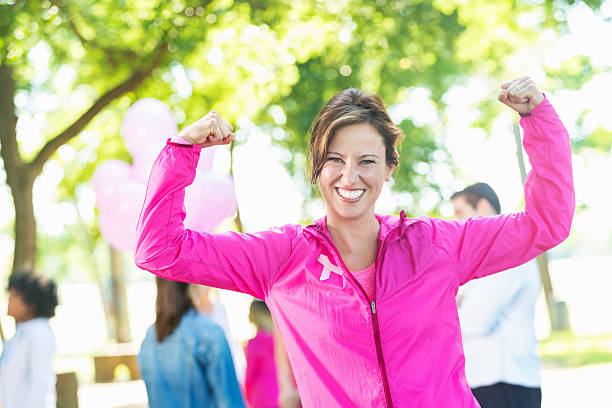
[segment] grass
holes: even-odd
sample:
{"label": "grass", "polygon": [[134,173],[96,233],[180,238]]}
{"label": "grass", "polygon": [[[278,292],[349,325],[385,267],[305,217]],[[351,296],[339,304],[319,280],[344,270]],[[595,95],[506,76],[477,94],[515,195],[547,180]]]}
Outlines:
{"label": "grass", "polygon": [[612,333],[606,334],[586,336],[578,336],[568,331],[562,332],[552,333],[548,338],[541,341],[539,347],[540,355],[544,366],[563,367],[576,367],[595,364],[609,363],[612,362]]}

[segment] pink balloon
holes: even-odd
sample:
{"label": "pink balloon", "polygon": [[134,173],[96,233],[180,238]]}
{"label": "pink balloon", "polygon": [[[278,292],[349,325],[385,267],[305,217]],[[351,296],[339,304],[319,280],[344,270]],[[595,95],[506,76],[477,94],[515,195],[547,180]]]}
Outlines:
{"label": "pink balloon", "polygon": [[[134,251],[136,244],[136,224],[127,226],[115,219],[109,214],[100,212],[98,219],[99,228],[102,235],[109,244],[115,249],[121,251]],[[130,233],[133,228],[134,232]]]}
{"label": "pink balloon", "polygon": [[173,137],[177,132],[177,125],[169,108],[162,102],[156,99],[150,98],[146,98],[137,101],[128,109],[124,117],[121,127],[121,132],[128,151],[134,159],[140,157],[140,154],[148,154],[146,146],[156,145],[163,146],[167,139]]}
{"label": "pink balloon", "polygon": [[198,173],[195,178],[193,184],[186,189],[185,200],[185,205],[187,213],[184,226],[202,232],[210,232],[214,230],[222,220],[231,215],[236,211],[236,203],[234,186],[232,178],[228,175],[224,175],[209,172],[205,173]]}
{"label": "pink balloon", "polygon": [[160,146],[154,145],[150,146],[143,150],[138,157],[134,158],[132,169],[134,178],[146,184],[148,180],[151,170],[155,160],[161,151],[164,145]]}
{"label": "pink balloon", "polygon": [[197,173],[202,173],[211,171],[213,166],[214,158],[217,146],[212,146],[201,150],[197,168]]}
{"label": "pink balloon", "polygon": [[109,202],[105,203],[97,200],[97,203],[100,210],[100,230],[104,237],[111,245],[117,249],[125,251],[130,251],[135,249],[136,239],[136,227],[144,199],[146,190],[146,186],[142,183],[132,180],[126,180],[108,197]]}
{"label": "pink balloon", "polygon": [[113,211],[115,207],[114,201],[117,195],[117,192],[124,182],[132,178],[132,168],[128,163],[118,160],[109,160],[98,165],[92,177],[92,187],[96,195],[96,202],[100,211]]}

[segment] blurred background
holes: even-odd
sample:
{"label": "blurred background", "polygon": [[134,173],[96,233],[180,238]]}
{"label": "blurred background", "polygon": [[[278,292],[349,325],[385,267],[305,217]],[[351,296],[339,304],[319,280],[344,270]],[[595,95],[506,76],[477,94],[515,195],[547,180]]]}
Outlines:
{"label": "blurred background", "polygon": [[[476,181],[488,182],[499,194],[503,212],[517,211],[523,206],[521,174],[516,141],[516,116],[496,100],[500,83],[526,74],[532,77],[551,100],[568,129],[572,140],[577,209],[570,238],[547,254],[549,283],[538,304],[536,321],[543,366],[543,407],[612,407],[612,391],[605,380],[612,378],[612,320],[610,316],[612,279],[612,189],[608,178],[612,173],[612,113],[609,102],[612,91],[612,1],[534,0],[530,1],[380,0],[283,1],[83,0],[75,3],[63,0],[0,0],[0,138],[2,158],[0,177],[0,322],[6,339],[14,333],[14,321],[6,316],[6,282],[12,270],[32,267],[59,282],[60,305],[51,323],[58,342],[57,373],[75,373],[80,407],[146,407],[144,383],[132,377],[128,365],[118,365],[110,382],[96,382],[94,356],[135,353],[154,316],[155,286],[151,275],[134,267],[132,253],[102,233],[92,176],[100,164],[113,159],[136,165],[120,126],[129,107],[140,98],[155,98],[167,105],[179,129],[214,109],[235,125],[237,138],[230,148],[218,148],[210,159],[212,174],[232,176],[238,209],[215,226],[217,230],[257,231],[286,223],[308,223],[324,214],[323,203],[306,178],[308,128],[316,113],[334,93],[352,86],[380,93],[393,119],[407,134],[400,151],[400,168],[379,199],[378,212],[451,217],[450,194]],[[249,296],[220,291],[219,297],[226,307],[233,335],[243,343],[255,333],[248,321]],[[567,313],[555,323],[559,303]]]}

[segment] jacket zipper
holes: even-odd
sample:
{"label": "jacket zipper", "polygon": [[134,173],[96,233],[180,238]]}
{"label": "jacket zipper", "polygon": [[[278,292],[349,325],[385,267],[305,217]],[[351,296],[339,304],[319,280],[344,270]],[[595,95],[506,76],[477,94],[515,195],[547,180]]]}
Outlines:
{"label": "jacket zipper", "polygon": [[[384,361],[380,337],[380,333],[376,309],[376,305],[374,300],[370,301],[364,289],[349,271],[332,241],[324,234],[325,238],[333,249],[340,264],[345,272],[353,281],[361,291],[367,301],[370,302],[370,306],[372,315],[372,320],[376,350],[377,358],[383,383],[383,386],[387,408],[393,408],[389,384]],[[377,253],[376,262],[376,274],[377,272],[382,258],[381,254],[385,251],[387,240],[385,236],[381,250]]]}

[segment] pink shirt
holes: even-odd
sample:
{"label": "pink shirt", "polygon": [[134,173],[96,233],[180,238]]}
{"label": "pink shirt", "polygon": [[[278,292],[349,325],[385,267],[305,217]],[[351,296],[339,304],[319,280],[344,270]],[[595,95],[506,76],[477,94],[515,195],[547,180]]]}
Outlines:
{"label": "pink shirt", "polygon": [[258,329],[256,336],[247,343],[245,350],[247,365],[245,382],[246,396],[251,408],[275,408],[279,406],[278,401],[278,393],[279,395],[277,375],[274,357],[274,345],[273,334]]}
{"label": "pink shirt", "polygon": [[351,273],[358,282],[362,287],[370,300],[374,300],[375,292],[375,262],[368,267],[360,271],[351,271]]}

